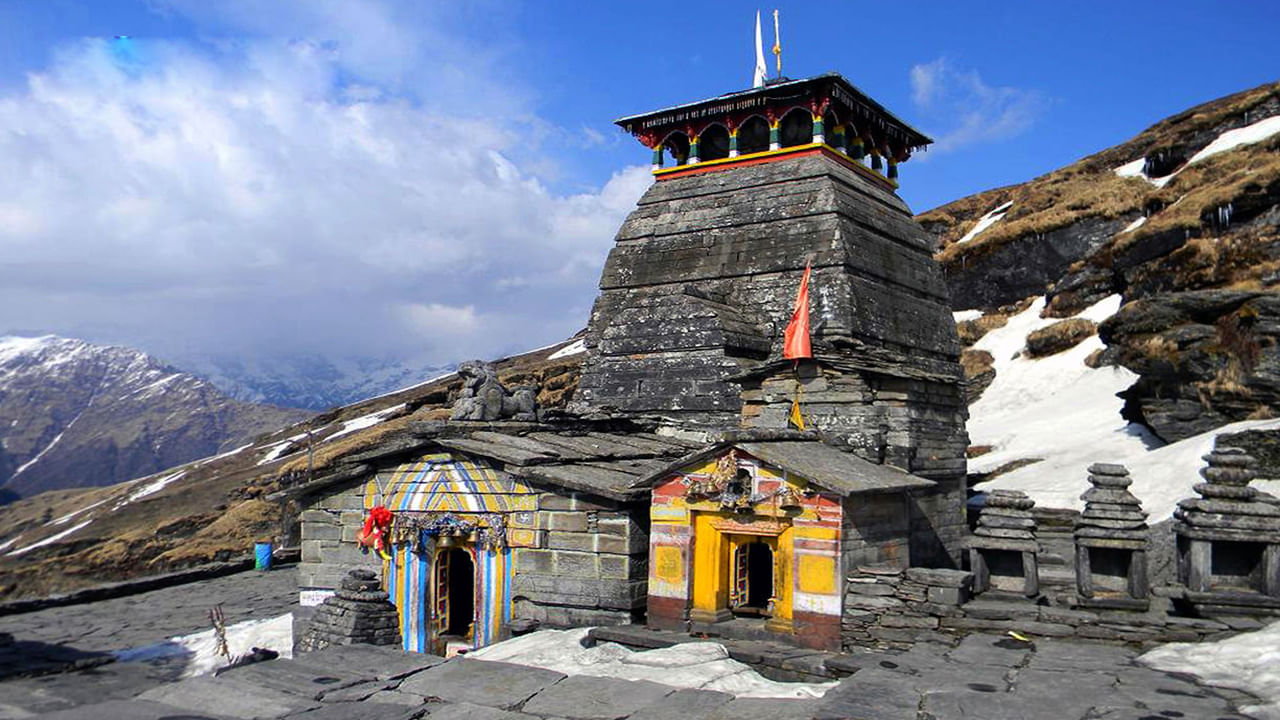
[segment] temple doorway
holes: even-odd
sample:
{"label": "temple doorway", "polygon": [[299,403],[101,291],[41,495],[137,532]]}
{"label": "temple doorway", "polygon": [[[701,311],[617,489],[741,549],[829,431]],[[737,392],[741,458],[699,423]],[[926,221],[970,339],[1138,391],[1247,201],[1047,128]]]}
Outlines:
{"label": "temple doorway", "polygon": [[435,578],[435,612],[434,623],[439,637],[470,638],[475,612],[475,567],[470,553],[465,549],[453,548],[441,551],[437,556]]}
{"label": "temple doorway", "polygon": [[735,553],[733,573],[734,577],[731,607],[734,614],[742,616],[765,617],[771,615],[771,601],[774,597],[775,566],[773,549],[763,540],[758,539],[737,546]]}

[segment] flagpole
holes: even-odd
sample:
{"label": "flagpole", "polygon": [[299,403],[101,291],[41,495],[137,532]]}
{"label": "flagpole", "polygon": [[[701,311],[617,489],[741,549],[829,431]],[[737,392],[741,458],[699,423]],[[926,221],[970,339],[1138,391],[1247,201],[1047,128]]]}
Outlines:
{"label": "flagpole", "polygon": [[781,49],[779,23],[779,12],[775,8],[773,15],[775,30],[775,42],[772,51],[776,57],[777,76],[781,79]]}

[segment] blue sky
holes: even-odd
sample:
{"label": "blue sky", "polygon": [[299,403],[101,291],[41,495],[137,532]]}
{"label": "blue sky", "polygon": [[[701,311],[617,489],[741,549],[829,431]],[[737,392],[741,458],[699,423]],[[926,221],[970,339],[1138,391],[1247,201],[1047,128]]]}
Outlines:
{"label": "blue sky", "polygon": [[[244,355],[317,353],[384,356],[431,363],[491,355],[556,341],[584,325],[611,234],[647,184],[648,152],[610,124],[617,117],[739,89],[750,83],[754,5],[740,3],[268,2],[0,0],[0,162],[11,171],[0,182],[0,332],[48,332],[130,344],[170,357],[216,352]],[[781,3],[785,74],[795,78],[836,70],[939,143],[903,167],[903,196],[918,212],[983,189],[1025,180],[1130,137],[1160,119],[1188,106],[1277,79],[1279,6],[1266,2],[926,3]]]}

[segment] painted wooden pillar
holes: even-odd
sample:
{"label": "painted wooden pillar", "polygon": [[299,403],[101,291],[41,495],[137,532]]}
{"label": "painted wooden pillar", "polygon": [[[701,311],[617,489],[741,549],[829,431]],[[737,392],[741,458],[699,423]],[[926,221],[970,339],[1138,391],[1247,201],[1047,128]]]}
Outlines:
{"label": "painted wooden pillar", "polygon": [[838,125],[833,129],[834,141],[834,146],[838,151],[847,155],[848,151],[846,144],[845,127],[842,125]]}
{"label": "painted wooden pillar", "polygon": [[728,158],[739,157],[738,142],[738,128],[734,127],[730,132],[729,137],[729,151]]}
{"label": "painted wooden pillar", "polygon": [[712,623],[730,619],[732,615],[727,606],[728,596],[727,547],[723,535],[712,525],[711,518],[704,514],[696,514],[694,524],[694,541],[693,546],[694,568],[692,573],[693,585],[693,599],[690,617],[691,621]]}
{"label": "painted wooden pillar", "polygon": [[769,148],[772,152],[780,149],[780,122],[777,120],[770,120],[769,139]]}
{"label": "painted wooden pillar", "polygon": [[849,153],[851,157],[858,160],[862,160],[865,155],[865,145],[862,137],[854,133],[851,147]]}
{"label": "painted wooden pillar", "polygon": [[880,152],[877,148],[872,148],[870,152],[871,156],[871,169],[874,170],[879,171],[883,169],[883,164]]}
{"label": "painted wooden pillar", "polygon": [[654,150],[652,168],[654,170],[662,169],[664,160],[663,153],[663,149],[662,145],[658,145]]}
{"label": "painted wooden pillar", "polygon": [[824,125],[823,115],[812,113],[813,127],[812,142],[816,144],[821,144],[825,142]]}
{"label": "painted wooden pillar", "polygon": [[700,162],[698,144],[699,136],[690,133],[690,148],[688,162],[690,164],[696,164]]}

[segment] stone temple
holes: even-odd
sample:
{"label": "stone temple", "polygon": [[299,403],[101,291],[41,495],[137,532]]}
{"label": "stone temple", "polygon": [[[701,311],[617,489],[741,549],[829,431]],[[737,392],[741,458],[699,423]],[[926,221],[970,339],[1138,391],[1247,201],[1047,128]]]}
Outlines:
{"label": "stone temple", "polygon": [[[405,650],[444,652],[485,645],[532,627],[644,623],[660,628],[716,634],[768,635],[817,648],[838,650],[845,644],[848,577],[859,566],[954,568],[964,543],[965,406],[956,332],[930,242],[896,192],[899,165],[930,142],[837,74],[789,80],[617,121],[654,152],[655,181],[620,230],[604,268],[586,336],[580,386],[567,412],[538,412],[532,388],[506,390],[490,370],[468,366],[468,384],[450,421],[410,423],[410,435],[359,454],[360,463],[292,490],[302,511],[302,591],[315,599],[333,591],[353,566],[377,568],[397,613]],[[783,339],[808,267],[811,357],[783,358]],[[374,511],[385,521],[373,554],[367,546]]]}

